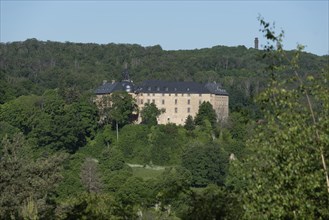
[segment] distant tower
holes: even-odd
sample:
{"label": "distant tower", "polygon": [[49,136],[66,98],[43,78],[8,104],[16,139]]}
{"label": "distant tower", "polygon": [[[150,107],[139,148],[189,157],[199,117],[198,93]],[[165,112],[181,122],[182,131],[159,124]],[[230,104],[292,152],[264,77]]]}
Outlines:
{"label": "distant tower", "polygon": [[258,45],[259,43],[257,36],[254,41],[254,48],[257,49],[258,49]]}

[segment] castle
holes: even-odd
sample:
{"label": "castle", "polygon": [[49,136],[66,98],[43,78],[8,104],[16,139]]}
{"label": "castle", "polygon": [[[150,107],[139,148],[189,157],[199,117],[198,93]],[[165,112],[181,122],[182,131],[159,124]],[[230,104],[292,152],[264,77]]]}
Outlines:
{"label": "castle", "polygon": [[[126,91],[135,99],[139,109],[143,109],[145,103],[154,103],[158,109],[163,109],[164,111],[158,118],[158,124],[174,123],[178,125],[184,125],[187,117],[190,115],[194,118],[199,109],[199,105],[203,102],[210,102],[217,114],[218,120],[226,120],[228,116],[229,110],[228,106],[229,102],[229,98],[228,94],[221,86],[221,85],[215,82],[202,84],[194,82],[174,82],[154,80],[145,81],[139,85],[135,85],[126,75],[124,81],[118,82],[113,81],[110,83],[104,81],[102,85],[95,90],[96,96],[96,102],[116,91]],[[138,122],[141,122],[141,118],[138,116]]]}

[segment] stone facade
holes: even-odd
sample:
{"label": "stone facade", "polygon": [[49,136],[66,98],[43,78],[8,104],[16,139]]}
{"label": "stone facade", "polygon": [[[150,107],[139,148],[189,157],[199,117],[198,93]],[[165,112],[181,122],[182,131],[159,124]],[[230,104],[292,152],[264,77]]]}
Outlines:
{"label": "stone facade", "polygon": [[154,102],[159,109],[164,109],[164,113],[161,114],[158,118],[158,124],[174,123],[178,125],[183,125],[186,119],[190,114],[193,118],[197,114],[200,104],[207,101],[211,103],[218,116],[218,120],[225,120],[228,116],[228,96],[224,96],[212,94],[201,94],[179,93],[141,93],[135,95],[139,109],[142,109],[146,103]]}
{"label": "stone facade", "polygon": [[[105,96],[109,95],[115,91],[122,90],[126,91],[134,97],[139,108],[141,111],[146,103],[156,103],[157,108],[165,110],[158,118],[158,124],[174,123],[178,125],[183,125],[189,114],[194,118],[198,111],[199,105],[203,102],[210,102],[217,114],[218,120],[226,120],[229,113],[228,103],[229,105],[229,97],[226,91],[217,83],[212,83],[202,84],[190,82],[176,82],[154,81],[146,81],[137,87],[131,82],[125,81],[127,82],[113,82],[110,84],[103,84],[103,86],[96,90],[96,100],[100,100]],[[141,118],[139,117],[137,122],[141,122]]]}

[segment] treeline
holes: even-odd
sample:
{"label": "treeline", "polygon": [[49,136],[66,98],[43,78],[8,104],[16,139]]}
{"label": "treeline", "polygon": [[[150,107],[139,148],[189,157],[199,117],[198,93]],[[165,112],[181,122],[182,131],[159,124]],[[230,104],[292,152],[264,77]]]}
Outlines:
{"label": "treeline", "polygon": [[[233,103],[245,103],[267,85],[267,75],[264,70],[271,63],[271,59],[263,59],[263,52],[258,50],[241,46],[236,47],[216,46],[212,48],[193,50],[165,51],[159,45],[151,47],[143,47],[138,45],[120,44],[108,44],[104,45],[75,43],[68,42],[64,43],[49,41],[45,42],[34,39],[29,39],[23,42],[0,43],[0,103],[10,100],[21,95],[35,94],[40,95],[44,93],[46,89],[62,88],[80,91],[92,91],[104,80],[122,80],[121,72],[128,65],[132,80],[138,83],[144,80],[155,79],[181,81],[190,81],[203,82],[216,81],[222,83],[229,93]],[[326,57],[321,57],[311,54],[301,53],[301,72],[317,72],[327,64]],[[288,52],[290,57],[293,52]]]}

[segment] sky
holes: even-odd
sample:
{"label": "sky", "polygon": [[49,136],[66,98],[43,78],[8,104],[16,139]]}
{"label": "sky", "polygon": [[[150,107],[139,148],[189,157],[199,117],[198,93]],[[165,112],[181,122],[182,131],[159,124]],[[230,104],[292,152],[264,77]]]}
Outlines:
{"label": "sky", "polygon": [[0,0],[0,42],[4,43],[16,41],[23,41],[30,38],[34,38],[44,41],[51,41],[107,44],[112,43],[121,43],[138,44],[144,46],[150,46],[159,45],[165,50],[196,49],[213,47],[218,45],[233,46],[243,45],[248,48],[253,47],[255,37],[259,38],[260,46],[265,45],[266,41],[259,29],[260,25],[257,18],[261,15],[268,22],[275,22],[277,33],[284,29],[285,35],[283,43],[285,50],[295,49],[298,43],[306,46],[305,51],[319,55],[329,54],[329,0],[318,1],[314,0],[292,1],[213,1],[150,1],[105,1],[56,1]]}

